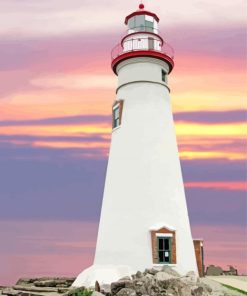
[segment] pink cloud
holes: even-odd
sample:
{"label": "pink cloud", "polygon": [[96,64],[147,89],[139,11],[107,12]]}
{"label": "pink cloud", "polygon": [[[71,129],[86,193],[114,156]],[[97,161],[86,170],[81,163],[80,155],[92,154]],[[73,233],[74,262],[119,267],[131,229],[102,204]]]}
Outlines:
{"label": "pink cloud", "polygon": [[225,269],[228,269],[228,265],[231,265],[237,268],[240,274],[247,274],[247,256],[246,252],[247,244],[247,235],[245,226],[218,225],[196,225],[192,227],[193,238],[203,238],[204,240],[205,262],[206,266],[211,264],[218,265]]}
{"label": "pink cloud", "polygon": [[[1,285],[13,285],[19,277],[57,276],[75,276],[84,269],[92,264],[94,255],[98,224],[85,222],[73,221],[0,221],[1,240],[0,251],[0,271]],[[238,268],[240,273],[246,273],[246,256],[245,252],[246,246],[246,235],[244,227],[238,226],[197,225],[192,227],[194,239],[204,237],[205,259],[206,265],[212,264],[219,265],[226,269],[229,263]]]}

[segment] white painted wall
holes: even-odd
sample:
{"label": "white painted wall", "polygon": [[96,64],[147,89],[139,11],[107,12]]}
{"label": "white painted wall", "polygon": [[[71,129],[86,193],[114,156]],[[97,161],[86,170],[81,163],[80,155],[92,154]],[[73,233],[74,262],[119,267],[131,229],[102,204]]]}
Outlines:
{"label": "white painted wall", "polygon": [[[168,89],[161,80],[161,68],[168,69],[166,64],[156,59],[148,58],[135,58],[121,63],[118,67],[119,89],[116,97],[124,101],[121,127],[113,131],[106,178],[100,223],[95,258],[93,267],[80,275],[74,285],[83,284],[83,278],[90,279],[90,275],[100,268],[110,266],[118,270],[118,266],[127,266],[121,276],[134,271],[141,270],[153,266],[152,259],[150,228],[154,225],[168,225],[176,230],[177,258],[176,270],[182,274],[192,270],[197,273],[197,268],[188,215],[174,126]],[[103,272],[97,275],[100,282],[107,282]]]}

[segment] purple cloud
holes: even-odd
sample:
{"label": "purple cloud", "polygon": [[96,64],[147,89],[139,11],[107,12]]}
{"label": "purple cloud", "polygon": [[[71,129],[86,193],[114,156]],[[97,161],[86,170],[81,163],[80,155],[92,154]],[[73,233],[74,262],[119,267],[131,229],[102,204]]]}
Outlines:
{"label": "purple cloud", "polygon": [[220,124],[231,123],[246,122],[247,118],[247,110],[232,110],[228,111],[207,111],[185,112],[179,112],[174,114],[174,118],[176,122],[188,122],[206,124]]}
{"label": "purple cloud", "polygon": [[58,117],[48,118],[33,120],[10,120],[0,121],[0,126],[31,126],[40,125],[44,126],[57,125],[69,125],[80,124],[101,123],[111,124],[111,116],[107,115],[75,115],[77,116],[72,116]]}

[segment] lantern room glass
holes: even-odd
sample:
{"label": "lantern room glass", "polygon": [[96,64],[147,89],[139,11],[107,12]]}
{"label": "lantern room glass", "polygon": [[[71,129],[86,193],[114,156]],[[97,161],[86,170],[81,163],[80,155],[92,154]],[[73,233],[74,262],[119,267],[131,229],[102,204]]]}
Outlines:
{"label": "lantern room glass", "polygon": [[158,26],[157,22],[152,16],[146,15],[136,15],[138,16],[134,16],[128,20],[128,32],[129,34],[137,32],[149,32],[153,33],[158,34]]}

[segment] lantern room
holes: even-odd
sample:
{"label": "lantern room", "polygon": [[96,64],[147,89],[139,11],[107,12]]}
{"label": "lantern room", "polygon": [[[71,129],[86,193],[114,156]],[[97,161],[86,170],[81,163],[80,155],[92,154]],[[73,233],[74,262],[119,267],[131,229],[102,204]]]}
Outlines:
{"label": "lantern room", "polygon": [[139,10],[127,16],[125,20],[125,23],[128,27],[128,34],[130,34],[138,32],[147,32],[151,33],[158,34],[158,25],[159,19],[156,14],[144,10],[144,5],[140,3]]}

